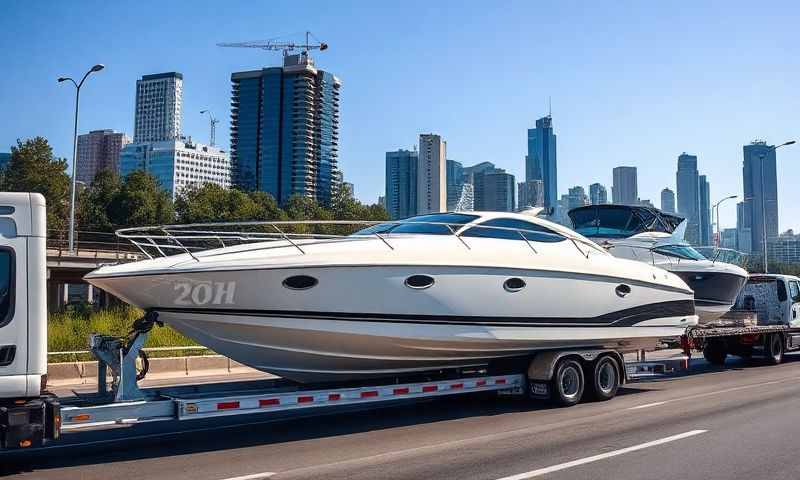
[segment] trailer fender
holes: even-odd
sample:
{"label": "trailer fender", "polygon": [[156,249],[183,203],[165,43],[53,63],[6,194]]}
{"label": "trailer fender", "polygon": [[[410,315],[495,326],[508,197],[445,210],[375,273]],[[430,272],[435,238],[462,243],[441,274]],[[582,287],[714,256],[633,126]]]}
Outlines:
{"label": "trailer fender", "polygon": [[592,349],[594,350],[567,350],[537,353],[533,358],[529,365],[527,372],[527,377],[530,382],[549,382],[553,377],[555,366],[560,359],[569,356],[575,357],[584,364],[591,363],[602,355],[610,355],[617,361],[621,375],[621,383],[627,382],[627,374],[623,357],[618,351],[610,349],[604,350]]}

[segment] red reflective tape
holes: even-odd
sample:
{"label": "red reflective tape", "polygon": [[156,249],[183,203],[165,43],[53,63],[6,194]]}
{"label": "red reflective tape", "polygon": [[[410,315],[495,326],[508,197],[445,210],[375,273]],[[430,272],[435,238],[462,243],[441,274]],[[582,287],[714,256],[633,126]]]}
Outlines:
{"label": "red reflective tape", "polygon": [[476,382],[476,386],[485,386],[487,382],[485,381],[487,380],[479,380]]}
{"label": "red reflective tape", "polygon": [[506,384],[506,380],[505,378],[495,379],[495,384]]}
{"label": "red reflective tape", "polygon": [[272,398],[268,399],[263,399],[259,400],[259,406],[262,407],[266,406],[279,405],[280,403],[280,399],[278,398]]}
{"label": "red reflective tape", "polygon": [[297,398],[297,402],[300,403],[306,403],[313,402],[314,398],[313,396],[300,396]]}
{"label": "red reflective tape", "polygon": [[378,396],[378,391],[365,391],[360,393],[361,398],[376,397]]}
{"label": "red reflective tape", "polygon": [[464,384],[462,383],[455,383],[450,386],[451,389],[460,389],[464,387]]}
{"label": "red reflective tape", "polygon": [[217,403],[217,410],[238,409],[240,406],[240,402],[236,401],[231,401],[233,402],[223,402]]}
{"label": "red reflective tape", "polygon": [[408,387],[404,387],[402,388],[396,388],[393,390],[393,394],[396,395],[401,395],[408,394],[410,391]]}
{"label": "red reflective tape", "polygon": [[328,399],[329,401],[333,401],[340,400],[341,398],[341,394],[335,393],[333,393],[328,395]]}
{"label": "red reflective tape", "polygon": [[422,391],[425,392],[433,392],[438,390],[438,386],[434,385],[426,385],[428,386],[423,386]]}

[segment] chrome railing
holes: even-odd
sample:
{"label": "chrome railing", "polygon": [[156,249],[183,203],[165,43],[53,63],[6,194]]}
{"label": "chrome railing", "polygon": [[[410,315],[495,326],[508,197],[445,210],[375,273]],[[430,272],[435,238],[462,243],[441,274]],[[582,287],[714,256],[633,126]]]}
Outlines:
{"label": "chrome railing", "polygon": [[[542,242],[541,238],[547,238],[551,241],[569,241],[581,255],[588,258],[592,251],[604,254],[608,253],[596,244],[581,237],[559,233],[509,227],[491,226],[469,223],[452,223],[411,220],[390,221],[326,220],[226,222],[126,228],[116,231],[117,237],[127,240],[149,258],[162,257],[183,253],[197,260],[196,252],[244,244],[265,243],[256,249],[266,249],[290,246],[305,254],[304,246],[321,241],[334,241],[344,239],[376,238],[393,251],[392,238],[398,235],[430,234],[454,236],[468,250],[472,248],[466,239],[482,237],[464,234],[473,229],[513,232],[513,236],[526,243],[533,253],[538,253],[535,244]],[[434,232],[394,231],[400,225],[433,226]],[[363,231],[366,227],[381,226],[373,231]]]}

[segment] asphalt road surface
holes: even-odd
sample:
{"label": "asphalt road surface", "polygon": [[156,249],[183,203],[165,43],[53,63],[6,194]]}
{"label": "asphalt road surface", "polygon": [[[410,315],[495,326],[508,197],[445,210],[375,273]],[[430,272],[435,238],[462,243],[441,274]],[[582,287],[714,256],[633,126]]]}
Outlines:
{"label": "asphalt road surface", "polygon": [[791,357],[781,366],[733,363],[728,368],[664,380],[629,384],[611,402],[582,404],[572,408],[550,408],[520,399],[479,396],[454,397],[367,411],[340,412],[333,415],[276,420],[247,418],[246,424],[232,425],[219,421],[200,423],[165,422],[103,432],[69,433],[58,447],[19,455],[0,455],[0,471],[11,478],[40,479],[152,479],[223,480],[294,479],[460,479],[517,480],[539,478],[571,480],[586,479],[800,479],[797,451],[800,445],[800,360]]}

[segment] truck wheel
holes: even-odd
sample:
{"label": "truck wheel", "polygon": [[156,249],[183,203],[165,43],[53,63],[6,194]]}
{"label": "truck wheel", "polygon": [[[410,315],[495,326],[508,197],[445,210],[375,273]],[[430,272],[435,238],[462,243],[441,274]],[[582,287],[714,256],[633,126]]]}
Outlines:
{"label": "truck wheel", "polygon": [[713,365],[718,366],[723,366],[727,356],[727,352],[724,343],[712,341],[707,344],[703,350],[704,358]]}
{"label": "truck wheel", "polygon": [[620,385],[620,375],[618,363],[611,357],[606,355],[599,358],[587,367],[586,371],[587,383],[587,392],[590,398],[597,401],[605,401],[609,400],[615,396]]}
{"label": "truck wheel", "polygon": [[553,378],[551,381],[551,400],[555,405],[562,406],[573,406],[580,402],[583,395],[585,384],[583,370],[580,365],[576,360],[568,359],[562,359],[557,364]]}
{"label": "truck wheel", "polygon": [[776,365],[782,363],[784,352],[784,346],[782,336],[779,334],[770,334],[765,341],[765,353],[768,363],[772,365]]}

